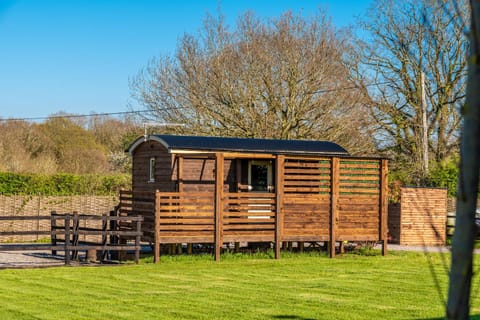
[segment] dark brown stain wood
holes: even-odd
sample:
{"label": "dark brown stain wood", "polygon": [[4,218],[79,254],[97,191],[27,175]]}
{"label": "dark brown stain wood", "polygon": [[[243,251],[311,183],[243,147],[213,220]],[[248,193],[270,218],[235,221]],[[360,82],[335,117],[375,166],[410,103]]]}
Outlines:
{"label": "dark brown stain wood", "polygon": [[340,191],[339,180],[340,179],[339,164],[340,162],[338,158],[332,158],[331,165],[331,203],[329,225],[330,234],[329,245],[329,253],[330,257],[334,257],[335,255],[336,234],[337,230],[338,209],[339,189]]}
{"label": "dark brown stain wood", "polygon": [[275,258],[278,259],[280,258],[280,253],[284,223],[284,216],[283,218],[284,210],[284,175],[285,157],[282,155],[278,155],[276,159],[275,168],[275,179],[276,183],[275,194],[276,205],[275,220]]}
{"label": "dark brown stain wood", "polygon": [[222,238],[222,227],[223,209],[224,175],[224,157],[222,153],[217,153],[215,161],[215,182],[216,180],[215,188],[215,246],[214,251],[215,257],[215,261],[220,261],[220,257],[221,249],[223,243]]}
{"label": "dark brown stain wood", "polygon": [[[163,243],[213,243],[215,250],[215,260],[220,259],[220,250],[224,242],[266,241],[275,243],[275,257],[280,258],[280,242],[285,241],[330,241],[329,252],[332,258],[335,254],[335,243],[342,241],[378,241],[386,244],[387,234],[387,218],[386,211],[388,163],[385,159],[345,157],[227,153],[185,154],[170,155],[162,146],[156,146],[151,142],[144,147],[140,145],[134,155],[134,175],[144,175],[142,179],[134,176],[134,201],[121,203],[120,212],[126,215],[134,212],[146,217],[143,226],[143,240],[154,238],[156,233],[153,229],[157,210],[159,222],[158,239]],[[248,192],[248,162],[254,159],[274,159],[274,193],[263,194]],[[146,183],[148,176],[148,160],[154,153],[158,166],[156,173],[158,177],[154,183]],[[155,202],[153,195],[136,193],[136,191],[153,191],[159,189],[160,198]],[[382,250],[386,254],[386,245]],[[137,160],[144,164],[136,164]],[[158,209],[156,203],[160,201]]]}
{"label": "dark brown stain wood", "polygon": [[[1,221],[16,221],[20,220],[24,221],[28,220],[37,222],[41,220],[51,220],[51,230],[47,233],[41,232],[42,235],[50,234],[51,238],[51,244],[17,244],[13,245],[7,244],[0,244],[0,250],[6,251],[48,250],[55,254],[59,251],[65,251],[64,259],[66,265],[70,264],[71,260],[78,260],[78,251],[85,251],[96,250],[104,252],[109,251],[120,251],[135,250],[135,262],[138,263],[139,258],[141,230],[141,223],[144,217],[130,217],[110,216],[104,215],[100,216],[80,214],[74,212],[71,214],[58,214],[53,211],[50,216],[44,216],[0,217]],[[125,246],[106,241],[113,236],[118,237],[132,237],[136,240],[134,246]],[[127,221],[136,225],[136,230],[124,230],[109,227],[119,225],[108,223],[112,221],[120,222]],[[85,227],[88,221],[96,221],[101,222],[100,226],[96,228],[92,227]],[[15,230],[7,233],[15,234]],[[25,231],[17,231],[22,235]],[[106,255],[102,253],[102,261]],[[100,236],[101,241],[95,241]],[[0,232],[2,236],[6,232]]]}

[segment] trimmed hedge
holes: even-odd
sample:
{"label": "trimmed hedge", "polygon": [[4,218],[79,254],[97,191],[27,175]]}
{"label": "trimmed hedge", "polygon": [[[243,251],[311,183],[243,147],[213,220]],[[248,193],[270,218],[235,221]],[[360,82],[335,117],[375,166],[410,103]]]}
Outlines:
{"label": "trimmed hedge", "polygon": [[108,195],[117,194],[120,189],[130,189],[131,183],[131,175],[99,175],[95,174],[83,175],[77,175],[64,173],[51,175],[27,174],[21,174],[5,172],[0,174],[0,194],[7,195],[35,195],[39,194],[49,196],[80,195]]}

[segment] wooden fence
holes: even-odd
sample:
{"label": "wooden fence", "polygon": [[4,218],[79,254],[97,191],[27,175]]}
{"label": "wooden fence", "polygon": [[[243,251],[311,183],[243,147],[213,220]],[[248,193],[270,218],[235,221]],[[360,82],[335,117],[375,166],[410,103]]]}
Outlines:
{"label": "wooden fence", "polygon": [[[77,260],[79,251],[100,251],[102,263],[106,258],[107,252],[112,251],[124,251],[135,250],[135,262],[138,263],[140,250],[141,250],[140,242],[142,234],[141,225],[144,217],[132,216],[127,217],[103,215],[101,216],[78,214],[79,213],[67,214],[59,214],[52,212],[50,216],[0,216],[0,221],[13,223],[16,221],[29,221],[34,222],[45,221],[49,221],[51,226],[49,231],[37,230],[18,230],[0,231],[0,236],[49,236],[51,240],[48,244],[43,243],[25,244],[0,244],[0,251],[6,251],[47,250],[52,252],[52,255],[56,255],[58,250],[64,252],[65,264],[70,264],[71,260]],[[100,227],[81,227],[90,221],[100,222]],[[127,245],[120,239],[131,239],[132,237],[135,241],[134,246]],[[118,225],[126,222],[131,228],[120,230]]]}
{"label": "wooden fence", "polygon": [[170,192],[122,191],[120,195],[119,215],[142,215],[146,221],[143,226],[144,240],[154,243],[154,260],[158,262],[160,251],[160,244],[187,243],[210,243],[214,245],[215,259],[219,260],[221,248],[225,242],[274,242],[276,258],[280,257],[280,244],[285,241],[309,242],[322,241],[328,242],[330,256],[335,256],[335,244],[344,241],[377,241],[382,243],[382,253],[386,255],[387,215],[387,161],[381,159],[331,158],[309,158],[277,156],[275,172],[275,192],[269,193],[245,192],[225,192],[222,161],[224,157],[217,157],[216,166],[215,191],[195,192]]}
{"label": "wooden fence", "polygon": [[[0,194],[0,216],[49,216],[52,211],[61,212],[80,212],[84,214],[97,215],[108,214],[118,203],[118,196],[93,196],[89,195],[67,196],[18,195],[5,196]],[[0,220],[0,231],[16,231],[16,235],[0,236],[0,242],[23,242],[44,240],[42,237],[49,234],[50,228],[50,219],[36,219],[38,220],[26,219],[22,220]],[[18,231],[38,231],[38,233],[19,235]],[[92,223],[97,223],[94,221],[84,221],[85,227]],[[47,233],[43,235],[40,231]]]}
{"label": "wooden fence", "polygon": [[404,245],[443,245],[446,243],[447,205],[447,189],[433,188],[403,187],[401,191],[400,203],[396,204],[390,204],[388,212],[388,221],[390,237],[392,242]]}

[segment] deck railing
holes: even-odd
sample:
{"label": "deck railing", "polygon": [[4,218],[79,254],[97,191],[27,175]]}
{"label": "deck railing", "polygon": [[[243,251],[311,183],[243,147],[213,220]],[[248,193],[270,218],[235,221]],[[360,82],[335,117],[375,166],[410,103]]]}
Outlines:
{"label": "deck railing", "polygon": [[382,241],[383,254],[386,254],[387,184],[387,161],[382,159],[330,158],[310,158],[277,156],[274,181],[276,181],[274,192],[268,193],[244,192],[224,192],[223,155],[216,156],[215,179],[215,188],[213,192],[141,192],[123,191],[120,196],[121,202],[120,212],[125,215],[138,214],[144,216],[144,239],[155,244],[154,260],[158,262],[161,243],[213,243],[217,261],[223,242],[274,242],[276,258],[280,256],[280,245],[282,241],[313,242],[326,240],[329,244],[329,252],[332,258],[335,254],[335,243],[345,241]]}

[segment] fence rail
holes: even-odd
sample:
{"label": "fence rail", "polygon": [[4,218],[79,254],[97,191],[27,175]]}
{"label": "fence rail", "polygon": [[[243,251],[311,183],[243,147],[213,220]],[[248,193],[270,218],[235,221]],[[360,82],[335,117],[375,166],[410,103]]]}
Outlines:
{"label": "fence rail", "polygon": [[[141,225],[143,221],[143,217],[139,216],[127,216],[105,215],[99,216],[74,213],[72,214],[59,214],[53,211],[50,216],[0,216],[0,221],[5,221],[13,223],[15,221],[33,221],[50,220],[50,231],[33,230],[7,231],[0,231],[0,236],[37,235],[50,236],[51,242],[47,244],[0,244],[0,251],[50,250],[52,255],[56,255],[58,251],[64,251],[65,262],[68,266],[72,260],[78,259],[78,251],[101,251],[101,256],[100,261],[104,261],[109,251],[124,251],[135,250],[135,262],[138,263],[141,246],[140,241],[142,236]],[[123,222],[129,222],[131,228],[120,230],[117,226]],[[132,239],[135,241],[133,246],[127,244],[121,239]],[[87,222],[97,222],[97,227],[92,226],[86,227]]]}

